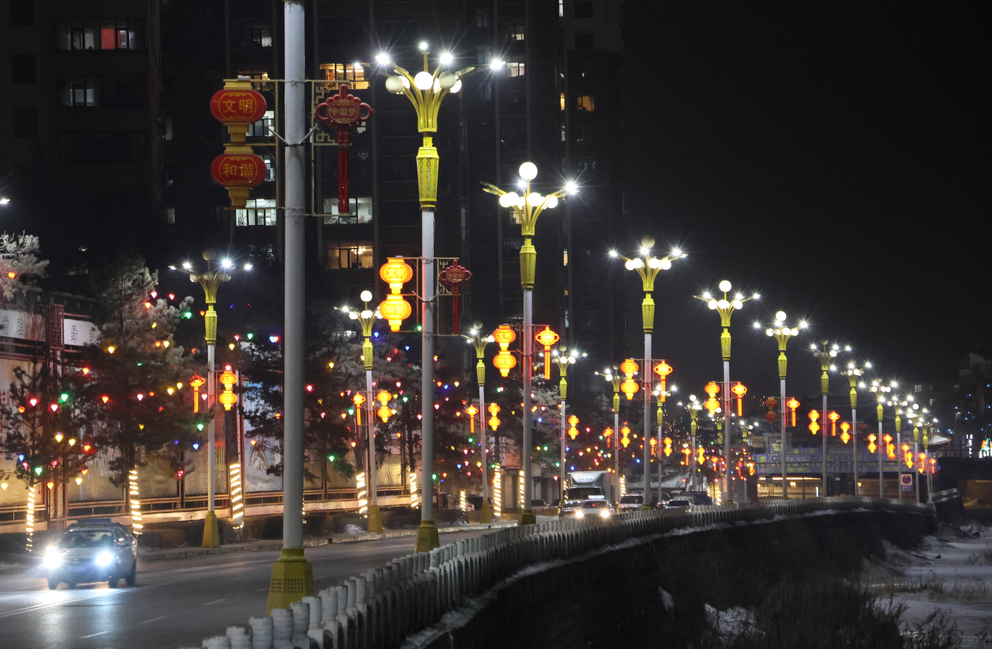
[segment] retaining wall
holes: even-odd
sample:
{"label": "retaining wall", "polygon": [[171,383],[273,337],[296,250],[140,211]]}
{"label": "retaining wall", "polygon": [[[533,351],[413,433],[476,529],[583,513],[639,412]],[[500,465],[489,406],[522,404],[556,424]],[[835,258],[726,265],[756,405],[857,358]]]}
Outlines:
{"label": "retaining wall", "polygon": [[[745,602],[749,579],[771,579],[803,562],[826,567],[829,562],[860,562],[861,556],[880,553],[882,537],[907,547],[924,534],[934,522],[932,506],[862,498],[825,498],[696,508],[690,512],[679,510],[634,511],[605,520],[567,520],[503,529],[422,554],[406,556],[350,578],[293,608],[296,636],[274,637],[268,645],[252,642],[253,649],[309,648],[310,639],[325,649],[388,649],[400,646],[412,634],[423,633],[423,646],[464,648],[498,646],[574,647],[601,640],[596,646],[639,646],[665,625],[643,623],[662,609],[657,581],[663,573],[676,584],[693,583],[700,602],[722,607]],[[204,646],[231,647],[220,637],[204,641]],[[448,613],[461,613],[460,619],[435,626]],[[231,627],[230,638],[244,636],[239,627]],[[747,525],[775,520],[773,524]]]}

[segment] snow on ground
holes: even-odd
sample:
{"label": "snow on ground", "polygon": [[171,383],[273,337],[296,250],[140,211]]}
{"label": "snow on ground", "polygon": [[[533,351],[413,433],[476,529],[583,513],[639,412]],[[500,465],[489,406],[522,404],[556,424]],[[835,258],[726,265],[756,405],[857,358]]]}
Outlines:
{"label": "snow on ground", "polygon": [[935,536],[927,536],[920,545],[907,551],[885,542],[886,557],[880,561],[866,562],[862,573],[863,583],[870,585],[881,596],[907,606],[903,616],[904,628],[908,629],[920,623],[929,623],[943,611],[962,633],[963,647],[992,647],[992,530],[976,526],[960,528],[942,523]]}

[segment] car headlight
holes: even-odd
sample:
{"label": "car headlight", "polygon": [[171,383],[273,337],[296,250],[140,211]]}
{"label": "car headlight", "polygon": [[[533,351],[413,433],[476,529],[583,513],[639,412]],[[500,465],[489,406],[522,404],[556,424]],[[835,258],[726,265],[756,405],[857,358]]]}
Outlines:
{"label": "car headlight", "polygon": [[105,551],[97,555],[95,559],[96,566],[104,567],[108,566],[114,561],[114,557],[112,553]]}
{"label": "car headlight", "polygon": [[55,546],[50,546],[46,549],[43,564],[46,568],[55,568],[62,564],[62,553],[60,549]]}
{"label": "car headlight", "polygon": [[608,509],[604,509],[599,512],[600,516],[604,518],[608,518],[610,516],[610,512]]}
{"label": "car headlight", "polygon": [[584,517],[584,512],[581,510],[576,510],[574,513],[577,518],[581,518]]}

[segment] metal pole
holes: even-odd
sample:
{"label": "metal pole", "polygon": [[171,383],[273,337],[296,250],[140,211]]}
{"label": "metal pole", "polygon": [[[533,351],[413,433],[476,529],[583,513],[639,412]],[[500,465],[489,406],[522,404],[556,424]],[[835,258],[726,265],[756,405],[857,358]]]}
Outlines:
{"label": "metal pole", "polygon": [[883,432],[882,409],[881,403],[879,403],[878,410],[879,414],[878,421],[878,445],[879,477],[879,495],[880,499],[884,499],[883,463],[883,442],[882,438]]}
{"label": "metal pole", "polygon": [[303,2],[299,0],[284,0],[285,84],[285,128],[287,145],[285,149],[285,253],[284,379],[283,392],[284,402],[283,547],[280,559],[274,564],[267,606],[267,615],[273,608],[286,608],[290,604],[314,593],[312,565],[305,560],[303,544],[304,392],[303,383],[304,351],[305,285],[304,263],[305,251],[304,218],[305,195],[304,176],[305,96],[304,65],[305,19]]}
{"label": "metal pole", "polygon": [[786,404],[786,378],[780,378],[781,408],[781,453],[782,475],[782,498],[788,498],[787,461],[787,448],[788,444],[787,437]]}
{"label": "metal pole", "polygon": [[655,455],[657,467],[657,477],[658,481],[657,490],[657,504],[660,505],[662,501],[662,465],[661,461],[662,447],[662,436],[663,410],[659,405],[658,415],[657,436],[657,443],[655,446]]}
{"label": "metal pole", "polygon": [[[649,442],[651,438],[651,419],[650,406],[651,402],[652,346],[652,334],[647,330],[644,334],[644,360],[642,380],[644,391],[644,403],[643,432],[643,468],[644,484],[642,492],[642,509],[650,508],[650,476],[651,446]],[[645,328],[654,324],[652,323],[644,322]]]}
{"label": "metal pole", "polygon": [[560,505],[563,505],[564,495],[564,489],[566,470],[566,442],[565,435],[566,405],[566,400],[562,398],[561,403],[560,441],[560,474],[561,488]]}
{"label": "metal pole", "polygon": [[619,503],[620,483],[620,451],[621,447],[620,443],[619,414],[618,409],[614,411],[614,458],[615,490],[613,496],[614,502]]}
{"label": "metal pole", "polygon": [[422,477],[421,523],[419,527],[415,551],[427,552],[440,546],[433,514],[433,497],[434,491],[433,472],[434,438],[434,339],[435,335],[434,308],[435,289],[434,276],[434,248],[435,220],[433,206],[422,206],[422,247],[421,282],[423,293],[421,314],[422,320],[422,418],[421,422],[422,440],[422,455],[421,459]]}
{"label": "metal pole", "polygon": [[[491,523],[491,508],[488,501],[489,497],[488,482],[488,463],[486,425],[486,409],[484,393],[485,388],[484,383],[479,383],[479,393],[480,411],[479,415],[480,437],[482,464],[482,493],[483,503],[481,508],[484,523]],[[485,520],[487,511],[489,520]]]}
{"label": "metal pole", "polygon": [[827,420],[827,393],[825,390],[822,395],[822,405],[821,420],[823,423],[822,431],[823,439],[822,471],[822,496],[828,496],[827,479]]}
{"label": "metal pole", "polygon": [[536,517],[531,509],[532,489],[532,465],[531,461],[532,431],[532,421],[533,417],[531,392],[532,386],[532,369],[533,347],[532,325],[533,321],[533,287],[523,287],[523,354],[522,363],[523,385],[523,425],[521,459],[521,476],[524,481],[523,490],[524,501],[521,505],[520,525],[536,524]]}
{"label": "metal pole", "polygon": [[[216,547],[220,545],[218,525],[215,510],[215,484],[216,480],[215,453],[216,436],[215,431],[215,418],[211,417],[207,425],[208,495],[208,511],[206,515],[204,526],[204,535],[202,541],[202,547]],[[215,403],[215,341],[208,341],[207,348],[207,392],[208,396],[206,410],[211,413]]]}
{"label": "metal pole", "polygon": [[857,422],[856,407],[852,407],[852,448],[853,470],[853,496],[859,496],[858,477],[858,470],[857,443],[858,439]]}
{"label": "metal pole", "polygon": [[729,456],[730,452],[730,390],[730,362],[728,357],[723,363],[724,375],[723,397],[724,417],[724,459],[723,484],[724,504],[731,504],[733,500],[729,493],[729,474],[728,469],[730,460]]}
{"label": "metal pole", "polygon": [[367,476],[366,482],[367,486],[369,506],[368,519],[368,533],[382,533],[382,524],[381,515],[377,503],[377,473],[375,453],[375,426],[373,405],[372,380],[372,370],[366,370],[366,376],[367,436],[368,460],[366,472]]}

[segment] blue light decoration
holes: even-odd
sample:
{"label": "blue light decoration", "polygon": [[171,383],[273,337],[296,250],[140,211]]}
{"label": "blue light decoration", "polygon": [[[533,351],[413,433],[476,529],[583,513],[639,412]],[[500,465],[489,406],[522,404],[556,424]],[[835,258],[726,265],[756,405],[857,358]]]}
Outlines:
{"label": "blue light decoration", "polygon": [[193,443],[192,446],[195,451],[199,449],[199,444],[197,443]]}

